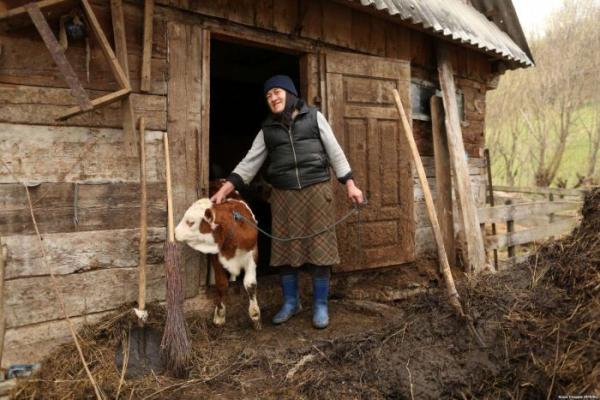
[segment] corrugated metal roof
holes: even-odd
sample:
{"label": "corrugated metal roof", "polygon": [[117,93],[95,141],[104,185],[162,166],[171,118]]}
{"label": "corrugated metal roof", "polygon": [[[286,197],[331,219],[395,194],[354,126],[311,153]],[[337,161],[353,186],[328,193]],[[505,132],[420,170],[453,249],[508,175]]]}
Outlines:
{"label": "corrugated metal roof", "polygon": [[495,24],[474,8],[460,0],[347,0],[354,2],[359,1],[364,6],[371,6],[381,11],[385,9],[388,13],[412,24],[419,25],[425,29],[452,40],[474,46],[483,51],[494,54],[504,59],[517,63],[523,67],[531,66],[533,63],[524,50],[519,47],[510,37]]}

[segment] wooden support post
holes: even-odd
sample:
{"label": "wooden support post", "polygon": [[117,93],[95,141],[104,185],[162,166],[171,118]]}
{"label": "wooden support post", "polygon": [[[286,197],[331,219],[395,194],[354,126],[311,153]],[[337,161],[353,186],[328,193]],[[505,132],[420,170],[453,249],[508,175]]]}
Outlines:
{"label": "wooden support post", "polygon": [[44,16],[36,3],[28,3],[25,7],[31,19],[43,40],[57,66],[64,77],[81,110],[86,111],[92,110],[93,106],[86,92],[69,62],[66,57],[56,38]]}
{"label": "wooden support post", "polygon": [[[125,26],[122,0],[110,0],[115,46],[117,59],[122,68],[129,86],[129,73]],[[135,152],[136,137],[135,132],[135,119],[132,101],[129,95],[121,99],[121,110],[123,121],[124,144],[129,155],[133,155]]]}
{"label": "wooden support post", "polygon": [[445,125],[454,175],[457,198],[460,206],[468,256],[466,270],[470,272],[478,273],[486,269],[485,251],[478,220],[477,210],[471,186],[460,124],[459,113],[455,94],[456,92],[452,67],[448,48],[444,44],[440,44],[437,50],[439,79],[442,91],[445,114]]}
{"label": "wooden support post", "polygon": [[413,162],[416,169],[423,192],[426,205],[436,244],[440,267],[445,283],[450,303],[457,315],[465,320],[468,328],[482,348],[486,346],[483,340],[475,328],[472,319],[464,311],[459,300],[459,295],[456,289],[454,281],[444,246],[444,242],[438,220],[436,211],[424,168],[416,144],[412,130],[402,104],[399,92],[394,88],[393,94],[398,112],[400,117],[405,139],[410,149]]}
{"label": "wooden support post", "polygon": [[450,263],[454,265],[456,258],[454,235],[452,196],[451,167],[449,149],[446,134],[443,125],[443,107],[441,99],[436,96],[432,96],[430,101],[434,154],[436,185],[436,206],[447,256]]}
{"label": "wooden support post", "polygon": [[0,238],[0,366],[2,361],[4,344],[5,332],[6,324],[5,326],[4,303],[4,288],[5,270],[7,255],[7,249],[2,243]]}
{"label": "wooden support post", "polygon": [[[494,207],[495,205],[494,192],[492,180],[491,166],[491,162],[489,149],[485,149],[484,152],[485,159],[487,172],[488,183],[489,201],[490,206]],[[494,267],[497,271],[498,267],[498,252],[496,248],[493,251]],[[492,235],[496,235],[497,231],[496,230],[496,225],[493,221],[491,225],[492,229]]]}
{"label": "wooden support post", "polygon": [[153,33],[154,0],[145,0],[144,5],[144,21],[143,44],[141,80],[141,91],[146,93],[151,91],[151,63],[152,57]]}
{"label": "wooden support post", "polygon": [[116,56],[111,47],[98,21],[88,0],[81,0],[82,7],[90,26],[89,26],[99,44],[102,51],[116,80],[121,88],[131,90],[129,80],[124,70],[119,63]]}
{"label": "wooden support post", "polygon": [[[514,231],[514,219],[510,219],[506,221],[507,239],[508,243],[510,243],[510,239],[511,235]],[[509,259],[514,258],[515,254],[515,246],[513,245],[509,245],[508,247],[507,245],[508,257]],[[505,204],[507,205],[511,205],[512,204],[512,200],[506,200]]]}

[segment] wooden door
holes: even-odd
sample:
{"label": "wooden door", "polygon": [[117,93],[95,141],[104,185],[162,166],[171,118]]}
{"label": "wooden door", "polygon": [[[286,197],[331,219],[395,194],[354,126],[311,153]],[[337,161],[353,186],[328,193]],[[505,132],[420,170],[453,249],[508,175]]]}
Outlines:
{"label": "wooden door", "polygon": [[[356,183],[368,197],[369,204],[361,211],[360,216],[351,218],[348,223],[341,224],[337,232],[342,263],[335,270],[347,271],[396,265],[414,260],[415,250],[415,224],[413,212],[413,183],[408,146],[402,138],[401,126],[391,90],[397,88],[410,116],[410,63],[403,61],[339,52],[328,52],[325,56],[326,90],[326,109],[328,119],[350,162]],[[344,186],[336,184],[337,218],[345,214],[350,208]]]}

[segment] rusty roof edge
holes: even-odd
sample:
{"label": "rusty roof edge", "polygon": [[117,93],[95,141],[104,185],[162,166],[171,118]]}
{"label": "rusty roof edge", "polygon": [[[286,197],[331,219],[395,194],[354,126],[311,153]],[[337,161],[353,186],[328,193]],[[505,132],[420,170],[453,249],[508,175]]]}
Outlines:
{"label": "rusty roof edge", "polygon": [[[384,11],[393,16],[397,16],[403,21],[422,27],[425,31],[429,31],[446,39],[466,45],[495,56],[512,62],[524,68],[534,65],[527,52],[517,45],[511,37],[494,23],[490,21],[480,12],[471,6],[456,0],[442,0],[446,3],[452,3],[452,9],[457,9],[461,11],[447,17],[454,18],[461,22],[466,18],[470,18],[472,25],[461,26],[460,33],[440,23],[440,18],[436,18],[433,6],[429,9],[423,7],[424,2],[416,0],[359,0],[361,5],[374,8],[379,11]],[[357,2],[357,0],[347,0],[351,2]]]}

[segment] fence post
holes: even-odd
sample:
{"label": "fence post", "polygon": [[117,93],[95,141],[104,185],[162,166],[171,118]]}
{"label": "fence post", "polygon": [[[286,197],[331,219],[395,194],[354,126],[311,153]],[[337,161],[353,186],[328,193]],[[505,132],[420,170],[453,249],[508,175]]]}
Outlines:
{"label": "fence post", "polygon": [[[514,231],[514,220],[511,219],[506,221],[507,239],[508,243],[510,243],[512,239],[511,235]],[[514,266],[515,249],[515,245],[510,245],[506,247],[508,252],[508,257],[512,266]],[[507,205],[512,205],[512,200],[506,200],[505,203]]]}

